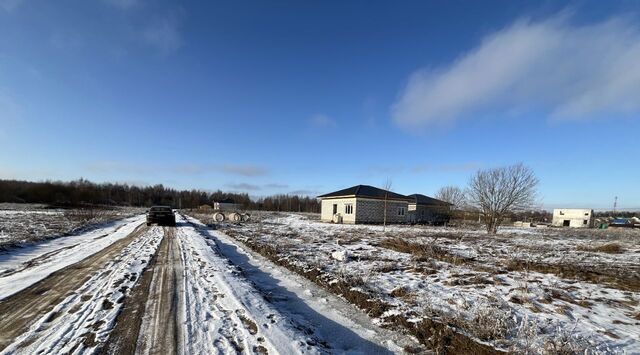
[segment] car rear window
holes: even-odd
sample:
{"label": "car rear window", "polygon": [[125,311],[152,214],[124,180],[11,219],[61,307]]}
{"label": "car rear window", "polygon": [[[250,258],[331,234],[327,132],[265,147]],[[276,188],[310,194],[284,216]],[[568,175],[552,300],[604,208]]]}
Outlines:
{"label": "car rear window", "polygon": [[153,207],[152,206],[151,211],[158,212],[171,212],[171,208],[167,207]]}

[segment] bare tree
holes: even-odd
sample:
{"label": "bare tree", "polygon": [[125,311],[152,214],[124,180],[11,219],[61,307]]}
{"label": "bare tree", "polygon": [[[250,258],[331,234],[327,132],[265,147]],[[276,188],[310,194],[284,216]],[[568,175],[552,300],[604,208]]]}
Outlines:
{"label": "bare tree", "polygon": [[436,191],[435,198],[440,200],[451,204],[453,210],[459,210],[463,208],[466,204],[466,199],[465,192],[460,188],[456,186],[445,186]]}
{"label": "bare tree", "polygon": [[384,185],[383,186],[384,191],[385,189],[384,201],[383,222],[383,232],[386,231],[387,210],[387,203],[389,191],[392,187],[392,183],[391,179],[387,178],[387,179]]}
{"label": "bare tree", "polygon": [[489,234],[496,234],[498,226],[500,226],[506,214],[524,210],[532,206],[536,196],[536,188],[538,180],[532,170],[521,163],[515,165],[478,171],[470,180],[467,192],[470,204],[479,209]]}

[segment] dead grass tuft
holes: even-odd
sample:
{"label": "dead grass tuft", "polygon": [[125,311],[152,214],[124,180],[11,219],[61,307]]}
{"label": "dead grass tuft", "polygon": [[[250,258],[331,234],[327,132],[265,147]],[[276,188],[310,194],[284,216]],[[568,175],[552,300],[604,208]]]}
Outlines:
{"label": "dead grass tuft", "polygon": [[409,293],[409,291],[407,287],[398,287],[390,292],[390,295],[396,297],[403,298],[401,297],[406,297]]}
{"label": "dead grass tuft", "polygon": [[376,246],[412,255],[415,261],[419,261],[423,262],[437,260],[447,262],[451,264],[458,265],[464,264],[471,260],[451,253],[444,248],[436,244],[437,238],[434,238],[432,242],[428,243],[415,243],[409,242],[405,239],[396,237],[385,239],[378,243]]}
{"label": "dead grass tuft", "polygon": [[621,245],[617,243],[608,243],[597,246],[593,246],[583,245],[577,247],[578,250],[582,251],[595,252],[599,252],[613,254],[617,254],[624,253],[625,249]]}

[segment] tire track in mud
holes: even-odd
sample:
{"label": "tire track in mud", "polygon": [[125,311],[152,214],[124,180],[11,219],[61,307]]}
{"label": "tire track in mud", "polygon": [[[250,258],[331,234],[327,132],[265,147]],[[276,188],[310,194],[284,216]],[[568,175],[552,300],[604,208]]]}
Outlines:
{"label": "tire track in mud", "polygon": [[186,353],[203,354],[230,354],[251,353],[255,354],[290,353],[329,353],[320,348],[309,345],[314,343],[308,334],[295,329],[289,325],[289,320],[272,307],[243,275],[241,271],[219,252],[215,242],[204,237],[195,225],[182,216],[184,222],[178,232],[178,242],[180,243],[185,270],[185,291],[184,298],[185,308],[184,349]]}
{"label": "tire track in mud", "polygon": [[106,343],[99,353],[104,354],[178,354],[182,347],[180,343],[180,324],[178,320],[182,305],[181,298],[183,292],[183,269],[180,248],[176,239],[176,227],[164,227],[165,234],[155,255],[128,299],[125,300],[122,312],[118,316],[115,327]]}
{"label": "tire track in mud", "polygon": [[[27,332],[32,324],[43,316],[52,311],[54,307],[62,302],[80,288],[97,273],[103,271],[106,265],[118,255],[133,241],[150,229],[142,224],[126,237],[117,241],[105,248],[86,258],[53,273],[46,278],[19,292],[5,299],[0,302],[0,351],[4,349],[22,334]],[[58,317],[54,312],[50,317]]]}

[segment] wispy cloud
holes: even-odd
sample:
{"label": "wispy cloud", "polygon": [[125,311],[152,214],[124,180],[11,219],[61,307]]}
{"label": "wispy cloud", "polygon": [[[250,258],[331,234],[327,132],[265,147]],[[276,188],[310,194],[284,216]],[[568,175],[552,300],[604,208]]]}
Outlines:
{"label": "wispy cloud", "polygon": [[228,187],[236,190],[247,191],[245,190],[256,191],[260,190],[263,188],[261,186],[247,183],[232,183],[225,185]]}
{"label": "wispy cloud", "polygon": [[[229,183],[224,186],[233,189],[237,191],[265,191],[265,193],[272,193],[273,189],[278,190],[285,189],[289,187],[289,185],[273,183],[269,184],[253,184],[245,182],[235,183]],[[289,195],[307,195],[315,192],[316,191],[304,190],[297,190],[288,192]],[[279,191],[275,193],[280,193]]]}
{"label": "wispy cloud", "polygon": [[179,49],[183,44],[183,39],[180,30],[184,12],[180,11],[156,18],[149,23],[142,31],[142,38],[144,42],[160,51],[164,56],[172,53]]}
{"label": "wispy cloud", "polygon": [[313,196],[320,195],[320,192],[312,190],[302,189],[300,190],[294,190],[287,193],[290,195],[309,196]]}
{"label": "wispy cloud", "polygon": [[252,165],[234,165],[228,164],[220,167],[221,170],[227,173],[232,174],[251,177],[263,176],[268,174],[268,169],[262,166]]}
{"label": "wispy cloud", "polygon": [[639,22],[624,18],[614,18],[605,22],[583,26],[570,25],[569,16],[559,16],[540,22],[522,20],[485,38],[479,45],[447,67],[422,69],[411,75],[405,88],[392,108],[393,120],[408,129],[450,124],[456,120],[480,113],[505,113],[526,110],[547,113],[551,119],[587,119],[613,115],[629,115],[640,112],[640,61],[640,27]]}
{"label": "wispy cloud", "polygon": [[85,167],[88,171],[96,173],[144,174],[162,172],[186,175],[197,175],[207,173],[220,173],[228,175],[234,175],[250,177],[264,176],[268,174],[268,169],[261,166],[248,164],[242,165],[238,164],[234,165],[198,164],[172,164],[156,166],[113,161],[101,161],[89,164]]}
{"label": "wispy cloud", "polygon": [[286,184],[272,183],[270,183],[265,185],[266,188],[275,189],[282,189],[287,188],[290,186]]}
{"label": "wispy cloud", "polygon": [[312,126],[322,128],[332,128],[337,126],[337,124],[335,120],[328,116],[324,114],[316,114],[311,117],[310,116],[309,122]]}

